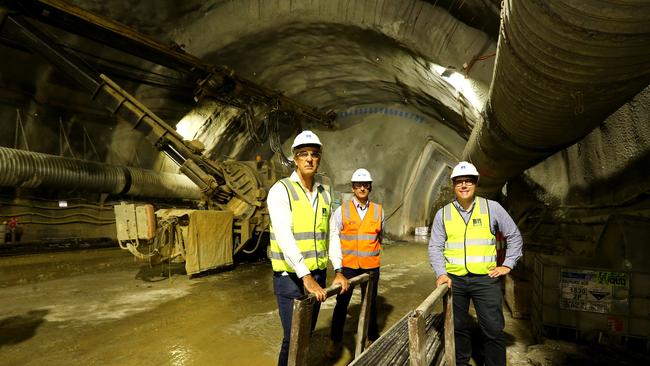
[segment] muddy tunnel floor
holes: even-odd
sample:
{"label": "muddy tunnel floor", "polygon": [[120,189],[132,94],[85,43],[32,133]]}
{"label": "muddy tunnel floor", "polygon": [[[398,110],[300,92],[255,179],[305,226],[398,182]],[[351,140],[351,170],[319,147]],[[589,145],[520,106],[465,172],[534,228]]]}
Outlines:
{"label": "muddy tunnel floor", "polygon": [[[135,262],[129,253],[115,248],[88,251],[0,258],[0,365],[272,365],[276,363],[282,332],[272,287],[270,263],[264,262],[238,264],[231,270],[190,278],[177,266],[153,267]],[[378,301],[380,330],[387,330],[407,312],[419,305],[434,288],[434,278],[426,256],[426,242],[400,242],[386,245],[384,249]],[[529,320],[513,319],[505,307],[508,351],[508,365],[546,365],[647,364],[647,356],[628,352],[605,352],[563,341],[549,341],[535,345]],[[354,348],[354,334],[360,306],[359,290],[355,289],[345,333],[345,348],[339,360],[333,361],[324,357],[335,299],[331,298],[323,304],[310,349],[310,365],[345,365],[351,361]]]}

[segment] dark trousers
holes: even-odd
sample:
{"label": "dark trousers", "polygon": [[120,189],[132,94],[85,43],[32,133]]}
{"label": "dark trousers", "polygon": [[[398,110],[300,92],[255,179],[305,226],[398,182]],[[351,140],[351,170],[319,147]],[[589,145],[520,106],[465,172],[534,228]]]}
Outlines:
{"label": "dark trousers", "polygon": [[[293,300],[302,296],[305,294],[303,283],[294,273],[287,276],[282,276],[278,273],[274,273],[273,281],[274,291],[278,304],[280,318],[283,328],[283,339],[277,365],[282,366],[287,365],[289,349],[293,308]],[[311,271],[311,274],[319,285],[324,288],[326,283],[326,270]],[[315,302],[313,310],[312,323],[312,332],[315,328],[320,307],[320,302]]]}
{"label": "dark trousers", "polygon": [[[378,284],[380,273],[380,268],[368,269],[356,269],[343,267],[343,275],[349,279],[365,273],[371,273],[373,277],[373,285],[371,289],[371,296],[372,302],[370,310],[370,316],[368,328],[368,339],[372,341],[376,340],[379,336],[377,321],[376,300]],[[348,306],[355,286],[351,286],[346,293],[337,295],[337,300],[333,315],[330,339],[336,342],[341,342],[343,338],[343,334],[347,311]],[[361,284],[362,300],[365,295],[366,283]]]}
{"label": "dark trousers", "polygon": [[505,340],[503,331],[505,323],[502,311],[502,292],[499,278],[491,278],[486,275],[474,275],[460,276],[448,275],[452,280],[452,285],[456,356],[456,366],[463,366],[468,365],[472,352],[472,348],[470,335],[472,323],[470,315],[468,314],[470,298],[474,305],[481,330],[484,338],[485,366],[506,366],[506,359]]}

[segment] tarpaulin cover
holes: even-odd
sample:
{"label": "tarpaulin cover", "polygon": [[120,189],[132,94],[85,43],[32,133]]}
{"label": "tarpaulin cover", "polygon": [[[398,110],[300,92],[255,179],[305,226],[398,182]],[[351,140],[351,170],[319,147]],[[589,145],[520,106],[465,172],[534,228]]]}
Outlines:
{"label": "tarpaulin cover", "polygon": [[233,263],[233,246],[232,241],[233,213],[230,211],[213,211],[193,210],[189,212],[189,225],[186,236],[184,239],[186,263],[185,265],[187,274],[193,274],[212,269]]}

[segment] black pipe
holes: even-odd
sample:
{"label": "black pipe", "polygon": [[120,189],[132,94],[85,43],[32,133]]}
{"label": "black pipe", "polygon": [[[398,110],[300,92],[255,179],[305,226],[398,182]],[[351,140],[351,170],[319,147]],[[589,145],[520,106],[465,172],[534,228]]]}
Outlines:
{"label": "black pipe", "polygon": [[603,7],[604,2],[595,0],[524,0],[506,0],[504,6],[495,69],[484,121],[475,127],[462,156],[477,165],[481,174],[481,192],[488,195],[496,193],[506,181],[555,153],[581,140],[623,104],[640,92],[650,81],[650,16],[650,2],[609,2]]}
{"label": "black pipe", "polygon": [[61,188],[67,191],[83,191],[87,192],[149,197],[192,199],[200,199],[202,195],[198,187],[185,176],[171,173],[160,173],[153,171],[112,165],[26,151],[0,147],[0,186],[28,188]]}

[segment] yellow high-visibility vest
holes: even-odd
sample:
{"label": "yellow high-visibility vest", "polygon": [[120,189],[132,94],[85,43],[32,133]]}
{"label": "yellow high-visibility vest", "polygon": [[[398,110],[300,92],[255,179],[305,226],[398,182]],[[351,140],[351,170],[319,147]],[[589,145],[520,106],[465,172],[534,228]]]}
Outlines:
{"label": "yellow high-visibility vest", "polygon": [[490,218],[487,199],[480,197],[476,197],[475,204],[467,224],[456,207],[451,202],[443,208],[443,220],[447,238],[443,254],[446,260],[446,269],[448,273],[460,276],[470,273],[477,274],[487,274],[490,268],[496,267],[496,238],[490,227]]}
{"label": "yellow high-visibility vest", "polygon": [[[302,254],[305,264],[309,270],[326,269],[328,258],[328,246],[329,222],[331,206],[329,187],[320,184],[317,190],[318,202],[315,210],[299,182],[291,181],[288,177],[279,181],[287,189],[292,215],[292,232],[299,250]],[[285,259],[282,251],[275,238],[272,224],[270,230],[270,258],[273,270],[279,272],[287,272],[296,273],[295,269],[291,267]]]}

